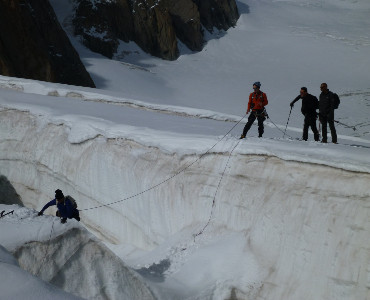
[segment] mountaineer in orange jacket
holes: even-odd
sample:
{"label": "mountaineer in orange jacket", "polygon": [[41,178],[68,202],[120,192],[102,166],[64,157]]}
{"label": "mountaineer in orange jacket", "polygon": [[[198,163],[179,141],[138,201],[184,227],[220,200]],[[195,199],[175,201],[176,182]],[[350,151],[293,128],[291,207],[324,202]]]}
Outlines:
{"label": "mountaineer in orange jacket", "polygon": [[245,138],[246,135],[257,117],[258,123],[258,127],[259,137],[263,137],[262,136],[264,132],[264,127],[263,123],[266,118],[265,106],[268,104],[268,100],[266,94],[261,91],[260,90],[261,83],[256,81],[253,85],[254,92],[249,95],[249,99],[247,111],[247,114],[252,110],[247,123],[244,128],[243,133],[240,138],[241,139]]}

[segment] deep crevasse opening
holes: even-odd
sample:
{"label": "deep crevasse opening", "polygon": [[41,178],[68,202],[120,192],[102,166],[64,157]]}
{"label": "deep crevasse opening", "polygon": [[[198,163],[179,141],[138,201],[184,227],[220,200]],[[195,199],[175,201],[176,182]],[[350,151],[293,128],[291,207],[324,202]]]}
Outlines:
{"label": "deep crevasse opening", "polygon": [[[59,188],[77,199],[83,223],[132,267],[141,270],[168,260],[169,264],[163,271],[163,280],[153,284],[161,290],[165,299],[167,295],[196,299],[223,299],[231,295],[242,298],[304,299],[309,293],[309,298],[331,299],[345,296],[350,299],[367,299],[370,287],[370,243],[368,237],[370,229],[369,174],[352,172],[325,166],[282,160],[272,156],[235,154],[231,158],[215,198],[215,193],[229,154],[225,152],[208,154],[183,172],[159,187],[133,198],[105,207],[83,211],[85,209],[122,200],[167,179],[195,160],[197,155],[180,156],[123,139],[109,139],[99,136],[78,144],[70,144],[67,137],[68,128],[63,125],[44,123],[25,112],[8,111],[1,114],[1,171],[13,184],[25,205],[39,210],[53,194],[54,189]],[[202,269],[189,278],[193,268],[202,263]],[[210,217],[211,219],[203,234],[194,237],[205,225]]]}

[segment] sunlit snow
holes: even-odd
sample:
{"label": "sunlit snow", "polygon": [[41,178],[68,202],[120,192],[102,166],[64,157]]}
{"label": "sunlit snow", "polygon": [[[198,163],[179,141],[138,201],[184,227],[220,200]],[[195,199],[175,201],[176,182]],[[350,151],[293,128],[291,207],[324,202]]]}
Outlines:
{"label": "sunlit snow", "polygon": [[[368,73],[370,69],[370,5],[368,1],[301,0],[243,0],[237,2],[241,16],[235,28],[210,35],[203,51],[192,54],[182,46],[182,54],[177,61],[169,62],[150,57],[133,44],[122,43],[113,61],[85,49],[76,38],[70,37],[97,86],[93,89],[0,76],[0,175],[4,175],[13,186],[1,185],[0,203],[13,187],[25,206],[0,204],[0,211],[15,212],[0,219],[0,299],[77,298],[100,299],[370,299],[370,154],[370,89]],[[319,85],[327,81],[329,89],[339,94],[342,103],[335,113],[336,125],[339,144],[314,142],[311,131],[307,142],[301,140],[303,121],[299,101],[293,108],[288,122],[290,103],[305,85],[314,96],[319,96]],[[256,124],[252,127],[245,140],[238,140],[246,121],[247,99],[254,81],[260,81],[269,101],[264,138],[258,138]],[[63,225],[55,216],[55,208],[50,208],[39,218],[36,213],[52,198],[57,187],[77,199],[82,221],[69,220]],[[70,1],[51,0],[61,22],[69,31]]]}

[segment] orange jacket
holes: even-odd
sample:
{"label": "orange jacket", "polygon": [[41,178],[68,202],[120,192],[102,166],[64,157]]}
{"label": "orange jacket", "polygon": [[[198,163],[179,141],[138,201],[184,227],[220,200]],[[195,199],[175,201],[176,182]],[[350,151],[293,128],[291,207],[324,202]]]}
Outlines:
{"label": "orange jacket", "polygon": [[262,109],[268,104],[268,100],[266,94],[261,91],[257,92],[254,92],[249,95],[249,99],[247,113],[252,109],[252,111],[254,111]]}

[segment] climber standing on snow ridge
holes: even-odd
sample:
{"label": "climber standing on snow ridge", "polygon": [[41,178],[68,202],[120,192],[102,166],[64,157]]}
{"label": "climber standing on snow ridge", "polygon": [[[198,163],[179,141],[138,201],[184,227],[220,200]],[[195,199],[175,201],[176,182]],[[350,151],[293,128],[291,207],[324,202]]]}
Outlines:
{"label": "climber standing on snow ridge", "polygon": [[244,139],[247,133],[256,119],[257,117],[258,123],[258,127],[259,137],[263,137],[262,136],[264,132],[264,127],[263,123],[267,115],[264,108],[268,103],[266,94],[260,91],[261,83],[256,81],[253,85],[254,92],[249,95],[249,99],[248,106],[246,114],[247,114],[252,110],[247,123],[244,128],[243,132],[240,139]]}
{"label": "climber standing on snow ridge", "polygon": [[301,111],[304,116],[304,122],[302,139],[306,141],[308,140],[308,130],[310,126],[314,135],[314,140],[319,142],[319,133],[317,129],[316,122],[317,115],[316,110],[318,109],[319,103],[318,98],[308,93],[306,87],[301,87],[300,93],[290,104],[291,108],[293,108],[295,102],[296,102],[300,99],[302,99]]}
{"label": "climber standing on snow ridge", "polygon": [[57,205],[58,210],[55,215],[61,218],[61,223],[66,223],[67,219],[71,219],[73,218],[77,220],[78,221],[80,221],[79,213],[76,202],[71,196],[64,196],[62,191],[58,188],[55,192],[55,199],[52,200],[46,204],[38,214],[38,216],[44,215],[43,214],[43,212],[50,206]]}
{"label": "climber standing on snow ridge", "polygon": [[328,89],[327,83],[322,83],[320,86],[321,93],[319,97],[319,119],[322,125],[322,143],[327,143],[327,127],[328,123],[331,131],[332,142],[336,144],[337,142],[337,135],[334,123],[334,111],[337,107],[335,105],[335,94]]}

